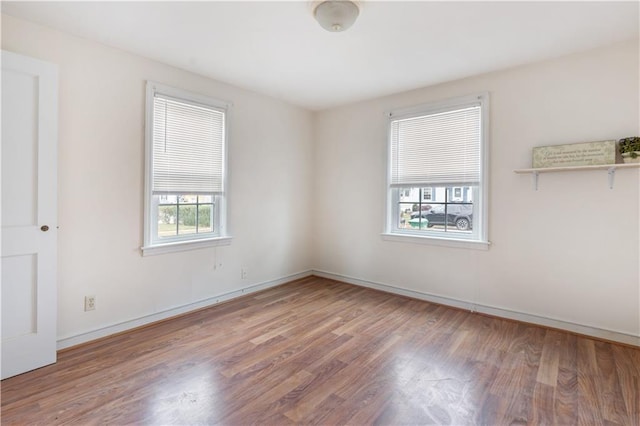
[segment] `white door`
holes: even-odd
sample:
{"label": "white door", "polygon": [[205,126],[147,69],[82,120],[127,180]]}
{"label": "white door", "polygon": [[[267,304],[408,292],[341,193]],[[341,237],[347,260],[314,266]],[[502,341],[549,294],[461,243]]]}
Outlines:
{"label": "white door", "polygon": [[57,290],[56,286],[57,260],[57,71],[56,65],[8,52],[2,51],[1,116],[1,235],[1,378],[6,378],[56,362]]}

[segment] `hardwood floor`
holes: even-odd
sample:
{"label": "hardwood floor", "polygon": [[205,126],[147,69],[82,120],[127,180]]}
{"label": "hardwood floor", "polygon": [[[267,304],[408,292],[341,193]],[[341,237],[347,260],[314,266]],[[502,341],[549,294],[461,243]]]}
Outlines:
{"label": "hardwood floor", "polygon": [[315,277],[310,277],[178,318],[61,352],[57,364],[2,381],[2,424],[272,424],[382,424],[477,424],[640,425],[640,349],[598,341],[564,332],[489,317]]}

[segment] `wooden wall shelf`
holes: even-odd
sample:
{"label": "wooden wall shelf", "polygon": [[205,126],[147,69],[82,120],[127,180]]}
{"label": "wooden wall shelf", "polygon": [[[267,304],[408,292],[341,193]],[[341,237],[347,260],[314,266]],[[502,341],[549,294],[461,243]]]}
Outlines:
{"label": "wooden wall shelf", "polygon": [[543,168],[539,168],[517,169],[513,171],[518,174],[532,174],[534,189],[538,190],[538,178],[540,173],[565,172],[571,171],[594,170],[607,170],[608,174],[609,188],[613,189],[615,173],[616,169],[625,169],[640,168],[640,163],[623,163],[619,164],[596,165],[586,166],[553,167]]}

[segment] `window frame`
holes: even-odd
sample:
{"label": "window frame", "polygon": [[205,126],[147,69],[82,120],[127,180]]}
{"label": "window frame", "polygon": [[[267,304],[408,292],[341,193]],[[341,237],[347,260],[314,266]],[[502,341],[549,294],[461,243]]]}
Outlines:
{"label": "window frame", "polygon": [[[382,235],[383,240],[402,242],[409,242],[442,246],[487,250],[490,244],[488,237],[489,173],[489,92],[484,92],[475,94],[422,104],[406,108],[395,109],[386,113],[387,121],[387,136],[386,164],[387,170],[386,189],[386,210],[384,228]],[[400,199],[399,194],[400,188],[391,188],[392,176],[392,145],[391,141],[392,121],[440,113],[464,108],[479,103],[480,109],[481,140],[480,147],[480,184],[476,187],[472,187],[474,204],[474,226],[471,234],[451,234],[434,230],[427,233],[422,230],[409,230],[399,228],[397,221],[399,204]]]}
{"label": "window frame", "polygon": [[[228,171],[228,153],[230,112],[232,104],[227,102],[152,81],[147,81],[146,85],[145,138],[145,165],[143,235],[144,243],[141,249],[143,256],[231,244],[231,238],[228,234],[227,227]],[[182,102],[208,107],[224,112],[223,163],[222,167],[223,189],[221,194],[211,194],[213,206],[212,211],[214,218],[212,226],[215,231],[210,233],[177,235],[173,237],[165,237],[160,242],[157,234],[158,230],[157,217],[158,205],[157,198],[152,194],[153,180],[153,136],[154,98],[155,92]]]}
{"label": "window frame", "polygon": [[[176,230],[179,231],[180,227],[179,221],[180,213],[180,206],[196,206],[195,218],[196,222],[196,232],[199,225],[198,211],[200,206],[210,205],[211,209],[210,213],[213,219],[211,225],[213,229],[219,229],[219,215],[218,208],[221,196],[217,195],[209,195],[212,199],[210,203],[202,202],[201,204],[199,201],[200,196],[196,195],[196,203],[188,203],[180,202],[181,195],[171,194],[176,197],[176,203],[163,203],[153,196],[151,201],[152,209],[149,213],[151,217],[157,218],[156,213],[159,213],[159,208],[163,206],[176,206]],[[173,236],[162,237],[160,244],[164,244],[189,240],[197,240],[217,237],[219,232],[212,231],[205,233],[183,234],[181,235],[177,233]],[[157,220],[151,220],[150,223],[152,236],[158,234],[158,227]]]}

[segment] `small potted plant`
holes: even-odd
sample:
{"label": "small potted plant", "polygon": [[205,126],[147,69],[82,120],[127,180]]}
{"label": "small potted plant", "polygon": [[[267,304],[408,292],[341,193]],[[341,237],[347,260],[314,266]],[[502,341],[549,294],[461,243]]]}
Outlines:
{"label": "small potted plant", "polygon": [[640,162],[640,137],[627,137],[619,140],[619,151],[622,156],[625,163],[633,163]]}

